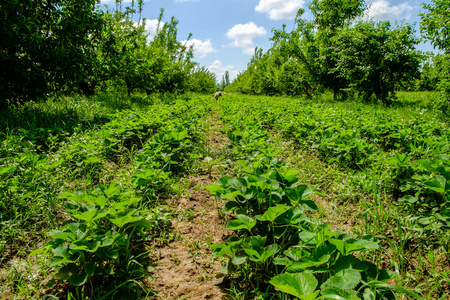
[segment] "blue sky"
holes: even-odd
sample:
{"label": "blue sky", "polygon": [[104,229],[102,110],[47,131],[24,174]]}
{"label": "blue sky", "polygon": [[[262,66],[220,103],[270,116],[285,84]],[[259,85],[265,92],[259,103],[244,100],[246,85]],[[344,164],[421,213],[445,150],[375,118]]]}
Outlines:
{"label": "blue sky", "polygon": [[[256,47],[262,47],[264,51],[272,47],[269,39],[272,35],[271,30],[286,24],[289,31],[293,27],[295,15],[300,7],[306,10],[305,18],[312,19],[307,7],[308,0],[168,0],[146,0],[142,15],[147,21],[146,27],[150,35],[154,33],[156,26],[156,20],[159,15],[161,7],[165,9],[163,21],[169,21],[172,16],[179,20],[178,30],[180,42],[186,40],[191,32],[193,36],[190,41],[194,46],[195,61],[217,74],[217,81],[220,81],[225,71],[229,72],[231,79],[235,78],[237,74],[245,69]],[[388,20],[393,24],[397,21],[404,20],[408,23],[415,24],[417,35],[420,35],[418,14],[422,9],[423,0],[370,0],[365,3],[371,6],[365,14],[375,20]],[[417,49],[427,51],[434,50],[429,44],[422,43]],[[101,4],[114,5],[115,0],[102,0]]]}

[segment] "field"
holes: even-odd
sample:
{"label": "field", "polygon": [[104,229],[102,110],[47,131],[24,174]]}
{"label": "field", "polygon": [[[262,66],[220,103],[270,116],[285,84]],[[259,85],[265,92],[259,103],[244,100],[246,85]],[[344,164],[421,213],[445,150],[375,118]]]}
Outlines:
{"label": "field", "polygon": [[8,109],[0,114],[0,299],[327,299],[447,299],[450,289],[449,243],[450,205],[449,123],[432,109],[433,93],[402,93],[392,107],[349,102],[333,102],[326,96],[314,99],[245,96],[229,94],[216,101],[210,95],[148,96],[98,95],[92,98],[70,97]]}

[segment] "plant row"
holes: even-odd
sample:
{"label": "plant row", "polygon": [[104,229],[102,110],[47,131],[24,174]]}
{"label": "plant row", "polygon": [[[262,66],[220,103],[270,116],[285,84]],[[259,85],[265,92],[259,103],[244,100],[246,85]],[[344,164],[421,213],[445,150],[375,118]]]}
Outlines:
{"label": "plant row", "polygon": [[236,177],[223,176],[218,183],[206,188],[217,197],[225,200],[224,209],[232,219],[225,227],[233,232],[226,242],[212,245],[215,257],[224,257],[226,262],[222,271],[235,287],[243,291],[247,290],[247,296],[264,299],[286,299],[287,295],[302,299],[391,299],[395,297],[394,291],[404,292],[414,297],[418,296],[392,284],[396,276],[392,272],[382,269],[370,262],[359,257],[362,253],[379,248],[377,240],[371,236],[360,236],[333,231],[331,227],[314,217],[314,213],[319,209],[313,200],[314,188],[302,184],[296,176],[300,172],[288,168],[285,163],[275,157],[280,152],[270,141],[268,132],[261,124],[257,111],[249,112],[243,103],[233,104],[227,102],[222,108],[222,118],[226,124],[228,136],[231,142],[230,152],[242,168],[242,173]]}
{"label": "plant row", "polygon": [[450,198],[450,159],[448,155],[450,132],[446,123],[437,119],[431,119],[431,113],[421,110],[411,110],[406,113],[398,113],[394,110],[354,104],[341,105],[292,99],[284,102],[279,99],[266,98],[265,102],[248,99],[228,108],[236,113],[238,118],[243,115],[252,115],[254,121],[265,127],[281,133],[287,138],[295,140],[298,146],[304,149],[317,152],[324,161],[337,164],[343,168],[366,174],[372,182],[371,187],[375,184],[379,190],[386,190],[394,195],[402,204],[422,217],[419,223],[426,228],[431,223],[430,218],[444,226],[449,226]]}
{"label": "plant row", "polygon": [[[1,183],[0,190],[4,200],[0,220],[2,225],[1,238],[5,260],[2,264],[7,262],[8,257],[17,256],[21,245],[15,234],[21,231],[24,245],[33,236],[39,241],[51,240],[31,254],[46,254],[42,257],[50,257],[48,268],[52,275],[48,284],[50,294],[69,293],[75,296],[102,297],[117,296],[124,293],[142,294],[145,289],[141,281],[144,275],[148,277],[148,258],[146,244],[163,234],[170,227],[159,200],[171,192],[172,185],[180,175],[188,171],[197,157],[196,150],[202,138],[202,127],[199,119],[208,108],[205,104],[197,100],[187,101],[177,101],[169,105],[155,105],[143,110],[136,109],[119,112],[110,116],[110,121],[93,129],[74,134],[54,147],[52,151],[41,153],[32,146],[20,153],[13,153],[2,159],[0,169]],[[42,233],[51,228],[47,235]]]}

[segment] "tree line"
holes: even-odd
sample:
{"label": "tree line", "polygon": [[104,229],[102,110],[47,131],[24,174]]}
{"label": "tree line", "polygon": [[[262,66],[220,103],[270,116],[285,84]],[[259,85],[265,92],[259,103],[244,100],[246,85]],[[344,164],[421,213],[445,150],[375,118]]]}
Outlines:
{"label": "tree line", "polygon": [[271,39],[272,47],[264,53],[262,49],[257,48],[247,67],[226,90],[244,93],[274,95],[278,94],[311,96],[316,93],[328,90],[333,92],[335,99],[345,99],[350,96],[357,96],[366,101],[377,100],[388,104],[395,96],[395,91],[399,89],[412,90],[442,90],[443,102],[449,102],[449,48],[448,33],[450,21],[450,14],[447,0],[434,0],[429,4],[424,4],[425,11],[421,15],[422,19],[421,30],[424,37],[432,41],[433,45],[441,50],[441,54],[423,53],[415,49],[420,41],[411,25],[404,23],[393,25],[386,21],[375,22],[363,18],[366,7],[363,0],[312,0],[308,5],[313,17],[312,21],[305,19],[303,8],[298,11],[293,30],[288,31],[284,25],[281,29],[274,29]]}
{"label": "tree line", "polygon": [[145,29],[145,19],[141,18],[144,0],[132,1],[125,7],[121,0],[116,0],[116,9],[100,9],[98,0],[47,0],[43,1],[25,0],[12,0],[2,2],[0,8],[0,107],[31,100],[39,100],[55,94],[81,93],[89,96],[99,92],[118,90],[130,93],[137,91],[152,93],[181,93],[189,91],[204,92],[213,92],[216,88],[216,75],[193,61],[193,49],[181,43],[178,39],[178,22],[173,16],[169,22],[163,22],[163,9],[159,15],[157,33],[150,42]]}

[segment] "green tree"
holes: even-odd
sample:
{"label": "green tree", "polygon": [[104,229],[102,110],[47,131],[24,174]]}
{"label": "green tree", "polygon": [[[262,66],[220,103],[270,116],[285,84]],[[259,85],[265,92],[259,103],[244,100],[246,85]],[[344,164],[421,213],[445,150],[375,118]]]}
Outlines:
{"label": "green tree", "polygon": [[122,10],[109,11],[105,13],[105,30],[103,31],[98,53],[100,62],[96,73],[99,81],[103,83],[102,90],[110,88],[126,90],[129,95],[134,91],[145,91],[149,93],[159,92],[180,93],[189,90],[190,86],[188,82],[190,75],[196,64],[192,61],[193,49],[181,44],[177,39],[178,29],[178,20],[172,17],[170,21],[163,24],[164,9],[160,14],[156,34],[152,41],[148,43],[148,36],[145,31],[145,20],[136,22],[131,18],[137,12],[134,8],[128,7]]}
{"label": "green tree", "polygon": [[422,91],[433,91],[437,90],[440,78],[439,77],[439,72],[440,66],[445,59],[444,59],[442,55],[435,55],[432,53],[428,53],[427,58],[423,60],[421,68],[420,77],[416,84],[417,84],[417,90]]}
{"label": "green tree", "polygon": [[[177,40],[179,20],[172,17],[170,21],[165,23],[162,27],[158,26],[157,34],[149,46],[148,58],[150,62],[150,68],[149,70],[150,78],[147,82],[145,89],[149,92],[160,92],[181,93],[189,90],[189,76],[196,65],[193,61],[193,47],[187,47]],[[161,24],[163,13],[163,9],[158,20]],[[190,34],[187,40],[191,38]]]}
{"label": "green tree", "polygon": [[290,32],[286,32],[286,26],[283,26],[281,30],[277,29],[273,30],[273,36],[271,39],[274,43],[272,48],[276,54],[274,61],[281,69],[287,70],[291,76],[286,73],[280,75],[282,80],[280,83],[282,91],[287,94],[293,95],[304,94],[311,96],[313,92],[321,89],[320,61],[318,45],[316,41],[316,32],[314,23],[301,18],[305,10],[299,9],[296,20],[296,27]]}
{"label": "green tree", "polygon": [[[314,17],[312,21],[303,18],[304,10],[300,9],[297,14],[294,30],[288,33],[284,25],[281,30],[274,30],[274,34],[272,38],[274,42],[274,48],[278,49],[280,55],[288,58],[289,69],[295,77],[291,79],[296,82],[294,90],[301,91],[310,96],[314,92],[324,87],[333,91],[335,99],[341,94],[348,84],[344,77],[340,76],[338,69],[336,67],[339,55],[334,47],[333,42],[339,30],[353,22],[355,18],[361,15],[365,9],[364,0],[347,0],[343,1],[331,0],[314,0],[308,5]],[[288,90],[292,90],[292,85]],[[291,67],[296,66],[295,70]]]}
{"label": "green tree", "polygon": [[189,90],[193,92],[204,93],[211,93],[215,92],[216,88],[216,75],[205,67],[195,67],[191,72],[189,79]]}
{"label": "green tree", "polygon": [[225,86],[228,86],[230,84],[230,80],[229,73],[227,70],[224,75]]}
{"label": "green tree", "polygon": [[30,100],[36,100],[40,97],[45,97],[47,93],[64,91],[78,90],[84,79],[92,74],[92,67],[95,62],[95,51],[92,41],[98,38],[103,25],[102,12],[96,9],[96,0],[53,0],[43,1],[21,0],[1,1],[0,11],[0,107],[11,103]]}
{"label": "green tree", "polygon": [[423,6],[425,11],[419,14],[422,18],[421,27],[421,32],[424,37],[430,40],[434,47],[440,49],[446,54],[450,54],[450,8],[448,0],[432,0],[431,3],[424,3]]}
{"label": "green tree", "polygon": [[420,76],[419,70],[422,56],[415,48],[419,41],[410,25],[402,25],[392,28],[389,22],[360,22],[351,27],[341,29],[333,41],[334,48],[338,51],[338,58],[334,73],[344,78],[348,82],[350,87],[357,91],[367,102],[374,93],[378,100],[388,104],[390,97],[395,95],[395,86],[401,81],[412,81]]}
{"label": "green tree", "polygon": [[429,3],[424,3],[423,6],[425,11],[420,14],[422,19],[421,24],[421,34],[427,39],[431,41],[435,48],[437,48],[443,52],[442,59],[439,64],[440,65],[439,72],[440,82],[438,86],[442,94],[442,100],[437,104],[439,108],[446,112],[450,113],[450,8],[448,0],[433,0]]}
{"label": "green tree", "polygon": [[342,93],[342,89],[346,88],[349,83],[345,81],[345,77],[340,76],[339,70],[336,66],[339,59],[339,54],[335,49],[333,43],[340,29],[346,27],[354,21],[357,17],[361,16],[365,9],[364,0],[313,0],[309,5],[310,10],[315,18],[312,22],[317,30],[315,37],[315,41],[319,52],[318,56],[320,60],[317,72],[321,83],[324,87],[333,91],[335,100]]}

